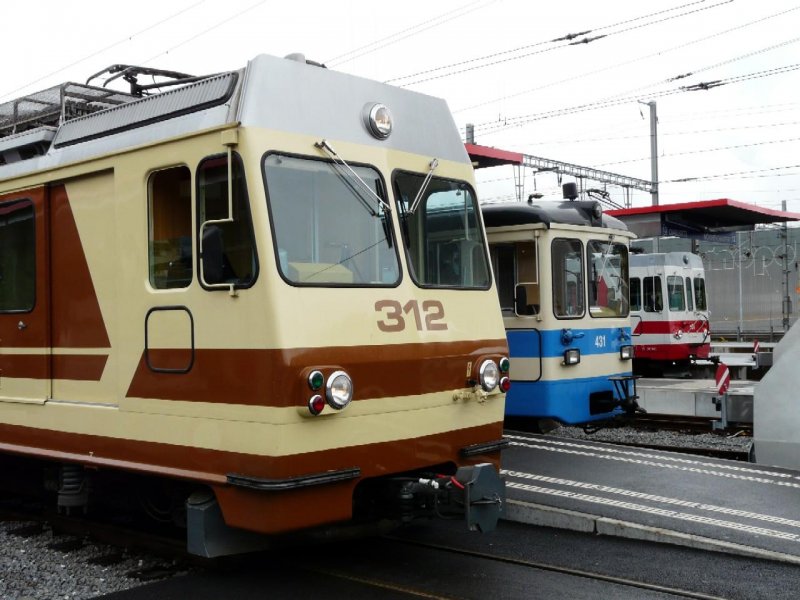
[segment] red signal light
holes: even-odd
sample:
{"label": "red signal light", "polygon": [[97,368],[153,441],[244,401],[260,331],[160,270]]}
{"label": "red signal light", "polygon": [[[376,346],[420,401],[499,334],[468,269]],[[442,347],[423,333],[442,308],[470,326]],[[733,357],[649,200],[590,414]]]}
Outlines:
{"label": "red signal light", "polygon": [[500,390],[504,393],[508,392],[511,386],[511,382],[510,378],[506,377],[502,377],[500,381],[499,386]]}
{"label": "red signal light", "polygon": [[320,395],[314,395],[309,399],[308,406],[310,413],[315,416],[321,413],[325,407],[326,403],[325,399]]}

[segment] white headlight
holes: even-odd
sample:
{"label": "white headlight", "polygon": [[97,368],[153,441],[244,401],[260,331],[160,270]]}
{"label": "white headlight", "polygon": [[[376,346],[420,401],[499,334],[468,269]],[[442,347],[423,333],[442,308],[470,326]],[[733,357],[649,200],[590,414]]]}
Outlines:
{"label": "white headlight", "polygon": [[330,376],[326,384],[326,399],[328,404],[336,410],[340,410],[346,407],[352,399],[353,393],[353,386],[352,381],[348,374],[343,371],[335,371]]}
{"label": "white headlight", "polygon": [[387,107],[383,104],[378,103],[369,107],[366,116],[367,125],[370,132],[373,136],[379,139],[384,139],[388,138],[392,131],[393,121],[390,113]]}
{"label": "white headlight", "polygon": [[574,365],[580,363],[580,351],[576,348],[564,350],[564,365]]}
{"label": "white headlight", "polygon": [[621,345],[620,348],[620,358],[623,360],[631,360],[634,356],[634,345]]}
{"label": "white headlight", "polygon": [[491,360],[486,360],[480,365],[479,372],[479,381],[482,389],[487,392],[490,392],[496,388],[499,382],[500,373],[497,365]]}

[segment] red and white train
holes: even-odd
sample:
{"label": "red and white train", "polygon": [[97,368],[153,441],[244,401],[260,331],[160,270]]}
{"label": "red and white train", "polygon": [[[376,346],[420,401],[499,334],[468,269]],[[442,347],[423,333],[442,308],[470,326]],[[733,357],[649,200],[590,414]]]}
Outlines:
{"label": "red and white train", "polygon": [[710,351],[710,330],[704,267],[700,257],[689,252],[670,252],[664,253],[632,254],[630,262],[630,299],[633,337],[635,348],[635,367],[638,372],[661,371],[666,367],[683,367],[698,359],[708,359]]}

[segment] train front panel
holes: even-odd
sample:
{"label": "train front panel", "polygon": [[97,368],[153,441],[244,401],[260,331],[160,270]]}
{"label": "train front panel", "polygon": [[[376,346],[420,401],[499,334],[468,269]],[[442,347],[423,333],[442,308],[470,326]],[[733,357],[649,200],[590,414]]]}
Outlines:
{"label": "train front panel", "polygon": [[[512,388],[506,399],[506,416],[554,420],[567,424],[582,424],[611,418],[632,409],[635,402],[631,368],[632,347],[627,285],[629,232],[562,222],[553,218],[543,202],[525,213],[519,206],[487,205],[483,207],[510,351]],[[564,203],[554,212],[558,215],[576,209]]]}

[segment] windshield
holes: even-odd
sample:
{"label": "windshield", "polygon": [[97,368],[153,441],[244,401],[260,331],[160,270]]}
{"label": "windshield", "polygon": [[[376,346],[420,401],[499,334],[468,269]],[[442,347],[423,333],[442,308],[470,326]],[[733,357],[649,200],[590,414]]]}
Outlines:
{"label": "windshield", "polygon": [[628,279],[628,254],[627,247],[623,244],[593,240],[588,243],[587,250],[589,261],[590,274],[589,287],[589,306],[591,317],[618,317],[628,315],[627,283]]}
{"label": "windshield", "polygon": [[408,212],[425,178],[422,174],[412,173],[397,173],[394,179],[395,190],[401,213],[400,218],[409,265],[414,281],[421,286],[487,289],[490,285],[488,264],[475,195],[466,183],[432,177],[414,213]]}
{"label": "windshield", "polygon": [[[264,157],[264,175],[279,268],[284,278],[291,283],[303,285],[392,286],[398,284],[400,269],[391,231],[391,219],[381,203],[367,192],[354,175],[331,162],[276,154]],[[358,177],[380,197],[385,199],[382,182],[378,172],[370,167],[351,165]]]}

